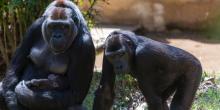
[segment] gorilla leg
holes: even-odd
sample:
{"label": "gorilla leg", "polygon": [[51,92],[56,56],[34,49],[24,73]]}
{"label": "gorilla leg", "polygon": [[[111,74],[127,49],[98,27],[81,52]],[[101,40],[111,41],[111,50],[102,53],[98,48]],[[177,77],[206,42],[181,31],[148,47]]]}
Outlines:
{"label": "gorilla leg", "polygon": [[164,107],[163,103],[164,104],[161,99],[162,98],[152,92],[150,93],[151,92],[146,92],[145,90],[141,93],[143,93],[148,104],[148,110],[163,110],[163,105]]}
{"label": "gorilla leg", "polygon": [[[191,105],[195,96],[196,91],[199,85],[201,77],[201,70],[194,72],[190,72],[186,74],[189,74],[194,75],[189,77],[186,76],[180,80],[180,81],[175,94],[171,104],[170,110],[190,110]],[[192,79],[195,78],[197,79]]]}
{"label": "gorilla leg", "polygon": [[0,84],[0,101],[4,100],[3,99],[3,94],[2,91],[3,93],[2,83],[1,81]]}
{"label": "gorilla leg", "polygon": [[[3,96],[3,93],[2,82],[0,82],[0,110],[8,110],[7,106],[6,105],[5,100]],[[28,109],[24,107],[21,105],[20,104],[21,109],[24,110],[28,110]]]}
{"label": "gorilla leg", "polygon": [[174,84],[169,87],[163,92],[162,96],[163,110],[169,110],[169,105],[168,107],[167,101],[170,96],[173,96],[171,95],[175,92],[177,85],[176,81]]}
{"label": "gorilla leg", "polygon": [[138,77],[138,80],[139,86],[142,92],[145,97],[146,101],[148,105],[148,110],[163,110],[163,106],[162,99],[159,95],[157,95],[153,89],[154,88],[149,85],[147,84],[149,83],[143,82],[146,80],[144,80],[140,77]]}
{"label": "gorilla leg", "polygon": [[6,107],[6,103],[5,103],[3,95],[2,82],[0,82],[0,110],[7,110]]}
{"label": "gorilla leg", "polygon": [[169,109],[168,105],[166,101],[161,102],[163,103],[163,110],[169,110]]}

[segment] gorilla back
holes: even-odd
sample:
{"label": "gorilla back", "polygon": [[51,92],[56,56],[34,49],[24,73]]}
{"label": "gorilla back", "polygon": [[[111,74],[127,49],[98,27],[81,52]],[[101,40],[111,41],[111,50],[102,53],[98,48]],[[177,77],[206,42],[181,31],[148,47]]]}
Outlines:
{"label": "gorilla back", "polygon": [[95,58],[95,49],[85,21],[81,13],[75,4],[68,0],[56,0],[49,5],[42,16],[33,23],[28,30],[23,41],[16,51],[13,57],[2,84],[2,93],[9,110],[29,109],[46,110],[50,109],[57,110],[63,110],[68,109],[72,110],[76,108],[79,109],[88,91],[92,77]]}

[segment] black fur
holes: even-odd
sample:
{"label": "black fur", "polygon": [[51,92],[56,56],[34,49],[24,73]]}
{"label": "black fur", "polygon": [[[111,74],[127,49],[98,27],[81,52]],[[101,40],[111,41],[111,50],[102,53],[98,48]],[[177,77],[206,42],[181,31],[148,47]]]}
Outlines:
{"label": "black fur", "polygon": [[[2,91],[0,91],[9,110],[68,110],[82,110],[86,108],[80,107],[88,91],[92,77],[93,73],[93,69],[95,60],[95,49],[92,40],[91,36],[86,25],[86,23],[81,13],[75,4],[68,0],[64,0],[62,4],[58,4],[56,0],[50,4],[46,10],[43,16],[38,19],[32,24],[28,30],[22,43],[17,49],[7,70],[6,75],[2,83]],[[48,45],[43,37],[47,37],[43,31],[44,26],[42,26],[45,21],[50,15],[52,10],[57,7],[60,7],[71,10],[71,18],[67,19],[73,19],[74,23],[77,28],[77,33],[74,29],[75,34],[74,39],[66,50],[61,53],[57,53],[50,49]],[[49,79],[51,78],[48,78],[51,74],[56,76],[58,78],[55,80],[51,79],[51,81],[56,85],[51,85],[47,82],[41,82],[41,79]],[[45,54],[39,54],[39,52],[33,52],[35,48],[39,49],[41,51]],[[61,68],[60,70],[53,66],[54,63],[58,67],[62,66],[67,68],[65,69]],[[47,84],[52,87],[43,87]],[[50,62],[47,64],[43,63],[45,62]],[[39,59],[44,59],[40,61]]]}
{"label": "black fur", "polygon": [[[117,74],[127,73],[131,73],[137,80],[140,88],[142,92],[145,97],[148,104],[148,110],[189,110],[193,101],[196,91],[199,85],[201,79],[202,69],[200,62],[194,56],[187,52],[181,49],[162,43],[140,36],[138,36],[131,32],[125,31],[115,31],[109,35],[106,41],[105,50],[103,61],[102,77],[99,88],[96,90],[93,109],[96,110],[110,110],[113,103],[114,97],[114,84],[115,78]],[[169,108],[166,101],[170,95],[174,94],[170,107]]]}

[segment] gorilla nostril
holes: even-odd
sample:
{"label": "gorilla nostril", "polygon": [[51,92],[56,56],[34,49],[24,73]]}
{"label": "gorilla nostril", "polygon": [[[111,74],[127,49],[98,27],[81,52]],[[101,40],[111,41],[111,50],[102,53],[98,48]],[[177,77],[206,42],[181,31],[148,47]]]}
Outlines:
{"label": "gorilla nostril", "polygon": [[62,37],[62,35],[58,34],[57,34],[52,37],[58,39]]}

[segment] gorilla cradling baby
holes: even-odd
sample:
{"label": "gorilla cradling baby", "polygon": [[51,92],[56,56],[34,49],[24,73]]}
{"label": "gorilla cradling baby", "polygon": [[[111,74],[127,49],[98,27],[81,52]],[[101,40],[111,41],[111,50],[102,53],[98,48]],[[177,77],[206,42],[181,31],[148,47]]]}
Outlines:
{"label": "gorilla cradling baby", "polygon": [[68,0],[56,0],[48,6],[42,17],[41,17],[34,22],[28,30],[23,41],[16,51],[8,68],[4,79],[0,88],[0,99],[3,98],[9,110],[81,110],[85,108],[81,105],[88,91],[92,77],[95,58],[95,49],[85,21],[81,13],[75,4]]}
{"label": "gorilla cradling baby", "polygon": [[[138,36],[131,32],[125,31],[115,31],[108,36],[106,40],[103,62],[102,77],[99,88],[96,90],[93,108],[93,110],[110,110],[113,104],[114,96],[114,90],[115,78],[117,74],[129,73],[138,80],[139,87],[142,92],[145,97],[148,104],[148,110],[189,110],[193,101],[196,91],[199,85],[201,79],[202,69],[200,62],[194,56],[187,52],[181,49],[162,43],[140,36]],[[167,99],[174,94],[170,107],[168,108]]]}

